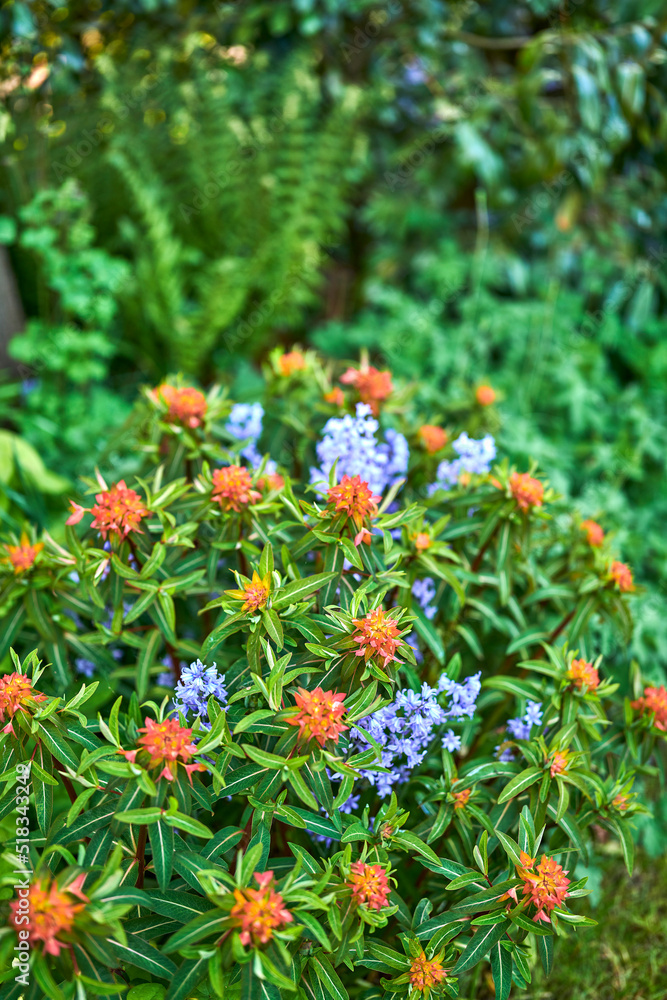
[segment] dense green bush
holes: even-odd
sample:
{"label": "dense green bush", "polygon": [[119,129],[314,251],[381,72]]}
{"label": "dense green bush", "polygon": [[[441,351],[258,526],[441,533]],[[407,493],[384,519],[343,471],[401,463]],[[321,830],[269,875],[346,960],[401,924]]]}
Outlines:
{"label": "dense green bush", "polygon": [[[6,539],[2,592],[2,655],[8,672],[0,679],[3,767],[4,899],[11,898],[23,828],[32,828],[25,864],[32,889],[0,936],[5,965],[3,999],[113,995],[168,997],[324,998],[458,995],[457,977],[489,961],[498,998],[527,985],[536,953],[550,971],[555,937],[590,920],[576,911],[585,883],[573,870],[604,831],[618,839],[632,870],[634,816],[640,815],[662,757],[667,691],[645,685],[636,667],[613,681],[596,651],[589,623],[601,614],[627,634],[632,576],[595,523],[584,524],[535,473],[494,462],[493,437],[447,436],[439,425],[410,418],[388,375],[364,364],[333,376],[309,353],[273,354],[266,392],[275,404],[264,428],[262,408],[168,381],[147,394],[135,450],[146,454],[145,467],[133,486],[89,479],[90,501],[72,502],[64,534]],[[257,443],[286,426],[277,469]],[[18,936],[32,946],[22,968],[10,968]]]}

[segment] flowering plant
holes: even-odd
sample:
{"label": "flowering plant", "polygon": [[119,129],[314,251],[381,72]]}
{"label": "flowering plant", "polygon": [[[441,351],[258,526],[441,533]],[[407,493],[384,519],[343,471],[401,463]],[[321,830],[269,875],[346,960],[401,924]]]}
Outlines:
{"label": "flowering plant", "polygon": [[[633,789],[665,745],[667,693],[631,671],[612,678],[595,648],[594,621],[602,614],[627,631],[633,578],[597,522],[579,522],[534,468],[513,470],[483,426],[472,438],[464,427],[443,426],[437,414],[416,414],[390,376],[366,364],[338,373],[296,350],[270,358],[264,403],[231,403],[217,387],[206,393],[173,380],[147,392],[138,412],[141,475],[109,483],[98,474],[86,483],[94,502],[73,501],[58,530],[39,537],[27,526],[19,559],[9,538],[1,564],[0,701],[3,817],[19,808],[33,830],[25,842],[7,843],[2,872],[6,918],[0,937],[4,997],[140,996],[187,998],[343,1000],[348,997],[456,997],[459,977],[488,961],[499,1000],[529,983],[534,949],[549,972],[556,938],[588,920],[576,911],[586,883],[576,872],[603,830],[617,838],[632,869],[634,815],[646,808]],[[23,915],[12,890],[17,863],[29,872],[27,992],[12,964]],[[31,793],[17,799],[17,769],[30,769]]]}

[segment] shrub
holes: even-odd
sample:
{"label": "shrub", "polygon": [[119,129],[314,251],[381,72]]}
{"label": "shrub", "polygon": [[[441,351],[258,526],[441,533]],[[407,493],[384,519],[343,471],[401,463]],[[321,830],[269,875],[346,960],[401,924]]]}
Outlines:
{"label": "shrub", "polygon": [[[577,911],[586,886],[575,870],[605,831],[619,840],[631,871],[633,817],[646,809],[640,796],[667,726],[667,691],[644,685],[637,670],[614,680],[591,644],[590,620],[604,614],[628,635],[632,574],[593,524],[580,524],[533,467],[511,468],[480,423],[473,438],[460,426],[443,437],[438,413],[416,416],[386,374],[362,362],[334,385],[313,353],[274,354],[267,372],[268,432],[281,466],[260,453],[263,407],[230,402],[217,387],[204,394],[174,379],[146,393],[138,423],[146,466],[135,482],[106,482],[99,472],[87,482],[90,499],[74,502],[62,536],[5,540],[0,695],[6,848],[3,876],[9,931],[1,939],[6,997],[118,995],[129,985],[128,997],[352,997],[456,996],[458,977],[489,961],[498,998],[529,983],[534,953],[551,969],[555,938],[589,920]],[[29,892],[10,902],[17,864],[28,869]],[[30,963],[10,968],[15,947]]]}

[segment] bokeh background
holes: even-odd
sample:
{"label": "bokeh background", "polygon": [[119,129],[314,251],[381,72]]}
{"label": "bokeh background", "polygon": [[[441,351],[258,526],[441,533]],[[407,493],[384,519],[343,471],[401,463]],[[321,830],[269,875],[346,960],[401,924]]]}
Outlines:
{"label": "bokeh background", "polygon": [[[240,399],[252,400],[260,381],[260,366],[275,345],[314,347],[328,357],[354,361],[364,349],[378,367],[388,367],[426,410],[456,411],[481,382],[496,389],[499,451],[523,465],[536,458],[556,489],[615,535],[639,585],[632,645],[620,651],[606,632],[599,640],[610,658],[637,659],[646,675],[664,684],[667,661],[667,392],[667,341],[663,333],[667,280],[667,9],[661,0],[487,0],[245,0],[197,3],[192,0],[54,0],[15,2],[0,7],[0,530],[18,530],[25,519],[47,528],[79,475],[97,464],[108,472],[131,474],[134,458],[124,445],[138,389],[177,371],[203,386],[220,380]],[[642,972],[664,945],[666,873],[649,860],[664,850],[664,823],[653,822],[644,830],[645,859],[626,922],[585,938],[542,996],[569,996],[568,976],[590,963],[578,996],[643,997]],[[615,902],[592,898],[602,918]],[[605,943],[615,933],[621,952]]]}

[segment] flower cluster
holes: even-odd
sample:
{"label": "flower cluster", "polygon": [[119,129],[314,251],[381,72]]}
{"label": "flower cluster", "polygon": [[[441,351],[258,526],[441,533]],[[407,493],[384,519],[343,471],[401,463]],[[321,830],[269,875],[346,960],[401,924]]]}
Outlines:
{"label": "flower cluster", "polygon": [[378,864],[367,864],[360,860],[351,864],[348,885],[352,892],[352,898],[357,905],[365,905],[372,909],[378,910],[389,905],[390,888],[387,874],[384,868]]}
{"label": "flower cluster", "polygon": [[438,452],[443,448],[447,442],[448,438],[447,432],[438,425],[424,424],[419,428],[418,435],[427,452],[431,454]]}
{"label": "flower cluster", "polygon": [[[442,675],[436,688],[423,683],[420,694],[408,689],[398,691],[393,702],[361,720],[359,724],[382,747],[381,764],[389,773],[369,771],[362,772],[375,787],[380,798],[389,795],[393,785],[407,781],[413,769],[423,761],[437,729],[448,721],[473,716],[478,695],[481,689],[481,672],[469,677],[462,683],[451,680],[446,674]],[[450,729],[443,738],[445,748],[452,751],[460,748],[461,739]],[[359,750],[367,750],[370,745],[361,732],[355,730],[351,740]],[[448,695],[447,708],[441,706],[438,699],[443,693]]]}
{"label": "flower cluster", "polygon": [[235,903],[230,913],[233,923],[241,930],[240,937],[241,944],[256,946],[267,944],[272,938],[274,931],[293,921],[293,916],[285,906],[282,895],[276,891],[273,871],[269,870],[264,872],[255,872],[254,877],[260,889],[247,888],[234,890]]}
{"label": "flower cluster", "polygon": [[[56,881],[37,880],[30,885],[27,898],[28,902],[27,910],[22,904],[22,900],[13,901],[10,905],[12,911],[10,919],[17,930],[21,928],[28,931],[29,940],[32,945],[39,942],[43,943],[43,954],[58,956],[62,948],[68,946],[68,942],[59,939],[58,935],[69,933],[73,928],[76,914],[81,911],[89,900],[81,888],[86,876],[85,872],[80,875],[64,889],[59,889]],[[25,917],[26,912],[29,918],[26,926]],[[74,897],[81,901],[76,903]]]}
{"label": "flower cluster", "polygon": [[630,568],[627,564],[617,561],[613,561],[609,573],[610,578],[616,585],[621,592],[631,592],[635,589],[632,572]]}
{"label": "flower cluster", "polygon": [[602,546],[604,539],[604,532],[601,526],[593,520],[587,519],[587,520],[582,521],[580,528],[586,533],[586,539],[589,545],[594,548],[598,548]]}
{"label": "flower cluster", "polygon": [[[248,442],[241,451],[241,455],[255,468],[261,464],[262,457],[257,448],[257,442],[262,432],[264,409],[260,402],[250,403],[238,403],[234,405],[230,413],[228,421],[224,427],[236,440]],[[271,471],[275,471],[275,463],[270,463],[272,467]]]}
{"label": "flower cluster", "polygon": [[243,600],[242,611],[251,614],[255,614],[259,611],[266,605],[270,591],[270,574],[263,578],[260,577],[257,571],[253,571],[252,579],[247,582],[242,589],[237,589],[227,590],[225,593],[234,599]]}
{"label": "flower cluster", "polygon": [[574,686],[579,689],[585,687],[589,690],[594,690],[600,685],[600,679],[598,671],[591,662],[581,659],[573,659],[567,672],[567,678],[572,681]]}
{"label": "flower cluster", "polygon": [[496,447],[494,439],[490,434],[478,440],[471,438],[464,432],[453,442],[452,446],[459,457],[451,461],[444,460],[439,464],[436,475],[436,481],[427,488],[430,495],[439,489],[448,490],[458,483],[462,474],[486,474],[490,471],[491,465],[496,456]]}
{"label": "flower cluster", "polygon": [[525,512],[534,507],[541,507],[543,503],[544,489],[543,483],[539,480],[530,476],[528,473],[523,473],[513,472],[510,478],[510,491],[520,509]]}
{"label": "flower cluster", "polygon": [[65,524],[72,525],[78,523],[86,512],[93,514],[92,528],[98,530],[104,539],[110,534],[121,540],[134,531],[140,532],[139,525],[142,519],[150,513],[144,506],[141,496],[134,490],[127,487],[125,481],[122,480],[95,496],[96,503],[89,510],[71,501],[71,513]]}
{"label": "flower cluster", "polygon": [[362,365],[359,369],[349,368],[340,379],[341,383],[352,385],[356,390],[362,403],[369,405],[374,415],[379,413],[379,404],[389,396],[393,390],[391,374],[388,370],[381,371],[372,366]]}
{"label": "flower cluster", "polygon": [[391,428],[385,432],[386,443],[380,443],[375,439],[380,424],[371,414],[371,408],[365,404],[357,404],[355,418],[348,413],[342,417],[331,417],[324,426],[322,439],[317,445],[316,450],[319,468],[312,468],[310,478],[313,483],[327,481],[331,470],[336,462],[336,475],[339,481],[346,475],[350,477],[359,476],[367,483],[373,493],[380,494],[404,476],[408,469],[409,451],[405,437]]}
{"label": "flower cluster", "polygon": [[172,782],[177,774],[178,763],[182,763],[189,779],[193,771],[206,771],[206,766],[201,763],[187,763],[197,750],[191,739],[193,729],[182,727],[176,719],[166,719],[159,723],[147,717],[145,721],[146,725],[138,731],[145,734],[138,741],[137,749],[129,751],[125,750],[118,751],[130,762],[135,763],[138,753],[147,752],[149,756],[148,765],[150,769],[161,767],[160,777]]}
{"label": "flower cluster", "polygon": [[418,602],[424,613],[427,619],[432,620],[437,613],[437,606],[432,603],[437,593],[437,588],[434,581],[430,576],[425,578],[415,580],[412,587],[412,594]]}
{"label": "flower cluster", "polygon": [[356,651],[356,655],[364,658],[366,662],[374,656],[380,656],[385,667],[391,662],[395,661],[398,648],[404,643],[399,635],[400,631],[394,620],[379,607],[367,613],[363,618],[352,619],[358,633],[353,637],[360,648]]}
{"label": "flower cluster", "polygon": [[428,960],[424,951],[423,950],[411,963],[409,980],[412,988],[418,992],[422,993],[433,988],[443,981],[447,975],[447,971],[439,960],[435,958]]}
{"label": "flower cluster", "polygon": [[[526,740],[530,739],[532,727],[541,725],[543,712],[541,703],[528,701],[525,715],[508,720],[507,731],[513,740]],[[507,741],[503,741],[500,745],[495,748],[501,761],[510,761],[514,759],[514,754]]]}
{"label": "flower cluster", "polygon": [[174,709],[180,712],[185,716],[189,713],[208,721],[208,699],[213,696],[221,706],[226,705],[228,696],[224,675],[220,676],[217,669],[217,664],[207,667],[199,659],[180,670],[181,674],[175,688]]}
{"label": "flower cluster", "polygon": [[287,719],[288,724],[299,726],[299,736],[305,740],[314,739],[323,747],[328,739],[338,744],[340,734],[348,729],[343,720],[347,710],[343,703],[346,695],[331,691],[324,691],[320,686],[310,692],[300,687],[294,697],[299,711]]}
{"label": "flower cluster", "polygon": [[[352,477],[344,475],[337,486],[331,487],[327,492],[328,505],[333,507],[336,513],[344,512],[353,521],[359,532],[355,539],[355,545],[360,543],[362,531],[362,526],[365,520],[370,520],[377,515],[377,503],[381,500],[380,496],[374,495],[368,484],[358,475]],[[370,533],[366,532],[370,537]]]}
{"label": "flower cluster", "polygon": [[151,395],[156,402],[162,402],[168,409],[167,416],[170,421],[180,423],[192,429],[200,426],[207,411],[207,401],[202,392],[193,387],[178,388],[165,383],[152,391]]}
{"label": "flower cluster", "polygon": [[644,716],[654,715],[653,725],[658,729],[662,731],[667,731],[667,690],[664,685],[659,687],[653,687],[649,686],[645,688],[643,696],[636,700],[631,702],[632,708],[639,711]]}
{"label": "flower cluster", "polygon": [[281,355],[278,359],[278,366],[281,375],[287,377],[299,371],[303,371],[306,367],[306,359],[300,351],[292,350]]}
{"label": "flower cluster", "polygon": [[[525,852],[521,852],[521,865],[517,867],[517,874],[523,881],[522,895],[538,910],[533,917],[534,922],[550,922],[549,915],[555,907],[563,903],[569,894],[567,888],[571,882],[566,876],[568,872],[552,858],[544,855],[535,868],[536,859],[529,857]],[[509,891],[516,901],[516,889]]]}
{"label": "flower cluster", "polygon": [[8,544],[3,547],[7,554],[6,558],[11,565],[15,574],[20,574],[31,568],[34,564],[37,557],[44,547],[44,542],[38,542],[32,545],[29,538],[25,532],[23,532],[18,545],[12,545]]}
{"label": "flower cluster", "polygon": [[211,495],[212,499],[219,504],[222,510],[240,512],[246,507],[257,502],[261,497],[261,493],[253,489],[250,474],[245,466],[230,465],[216,470],[212,473],[213,489]]}
{"label": "flower cluster", "polygon": [[4,722],[6,716],[9,720],[2,732],[12,732],[11,721],[18,711],[25,711],[27,707],[46,700],[46,695],[32,689],[32,679],[18,672],[0,676],[0,722]]}
{"label": "flower cluster", "polygon": [[482,406],[488,406],[494,403],[496,398],[496,392],[490,385],[482,384],[476,390],[475,397],[478,404]]}

